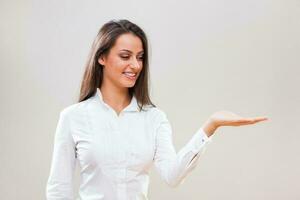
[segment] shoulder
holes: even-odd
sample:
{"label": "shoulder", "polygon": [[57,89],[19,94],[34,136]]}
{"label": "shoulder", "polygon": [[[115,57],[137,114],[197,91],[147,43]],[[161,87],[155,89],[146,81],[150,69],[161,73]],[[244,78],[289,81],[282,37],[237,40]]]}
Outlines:
{"label": "shoulder", "polygon": [[146,111],[151,115],[151,117],[154,122],[159,122],[163,120],[167,120],[167,115],[166,113],[162,108],[158,107],[152,107]]}
{"label": "shoulder", "polygon": [[81,115],[85,112],[86,108],[86,107],[89,103],[90,100],[88,98],[87,100],[80,102],[72,104],[69,105],[64,108],[60,111],[60,116],[66,118],[73,118]]}

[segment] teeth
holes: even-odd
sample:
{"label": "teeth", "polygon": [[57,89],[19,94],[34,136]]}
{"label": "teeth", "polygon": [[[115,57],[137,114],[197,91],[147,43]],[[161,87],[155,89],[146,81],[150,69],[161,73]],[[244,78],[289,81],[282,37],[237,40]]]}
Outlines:
{"label": "teeth", "polygon": [[125,72],[123,73],[129,76],[134,77],[136,74],[135,73]]}

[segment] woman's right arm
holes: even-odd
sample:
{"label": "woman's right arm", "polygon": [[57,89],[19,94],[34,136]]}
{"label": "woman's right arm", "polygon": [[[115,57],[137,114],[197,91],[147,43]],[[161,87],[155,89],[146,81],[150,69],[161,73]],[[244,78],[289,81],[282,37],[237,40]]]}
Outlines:
{"label": "woman's right arm", "polygon": [[75,144],[70,130],[70,122],[69,117],[64,109],[60,114],[59,120],[56,129],[54,142],[54,146],[51,165],[50,174],[47,182],[46,191],[46,196],[47,200],[73,200],[73,177],[76,160]]}

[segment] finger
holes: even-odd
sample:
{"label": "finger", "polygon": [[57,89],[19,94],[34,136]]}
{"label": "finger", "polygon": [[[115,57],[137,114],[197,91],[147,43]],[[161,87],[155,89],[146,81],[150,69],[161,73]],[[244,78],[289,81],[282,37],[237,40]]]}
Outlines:
{"label": "finger", "polygon": [[236,120],[235,121],[235,122],[240,123],[245,123],[254,121],[254,119],[252,118],[244,118]]}
{"label": "finger", "polygon": [[254,121],[250,120],[242,120],[244,121],[239,121],[227,123],[226,125],[229,126],[239,126],[244,125],[256,123]]}
{"label": "finger", "polygon": [[260,119],[256,120],[252,119],[253,120],[249,120],[241,122],[235,123],[236,126],[246,125],[253,124],[257,123],[261,121],[264,121],[266,119]]}
{"label": "finger", "polygon": [[268,118],[266,117],[256,117],[254,118],[245,118],[237,120],[240,122],[256,122],[268,120]]}
{"label": "finger", "polygon": [[257,117],[252,120],[256,121],[254,122],[265,121],[269,119],[266,117]]}

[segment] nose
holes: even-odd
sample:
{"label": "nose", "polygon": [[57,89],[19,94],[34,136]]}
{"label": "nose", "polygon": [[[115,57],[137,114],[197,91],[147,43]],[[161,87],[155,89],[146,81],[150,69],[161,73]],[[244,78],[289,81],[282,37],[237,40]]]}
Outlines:
{"label": "nose", "polygon": [[130,67],[136,69],[140,68],[140,65],[137,59],[135,58],[133,58],[131,63]]}

